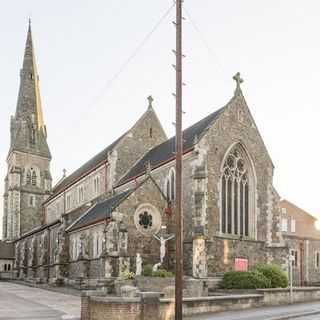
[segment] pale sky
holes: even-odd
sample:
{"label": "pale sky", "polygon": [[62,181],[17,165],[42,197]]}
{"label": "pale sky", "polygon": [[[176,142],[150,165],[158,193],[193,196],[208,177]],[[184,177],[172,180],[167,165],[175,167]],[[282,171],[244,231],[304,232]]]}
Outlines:
{"label": "pale sky", "polygon": [[[175,48],[174,8],[141,47],[142,40],[150,33],[172,4],[173,0],[97,0],[39,1],[0,0],[0,35],[1,41],[0,76],[0,193],[3,194],[3,182],[6,172],[6,158],[9,147],[9,131],[10,117],[15,111],[19,81],[19,71],[21,67],[27,30],[28,16],[32,17],[33,36],[39,73],[43,110],[48,133],[48,141],[52,154],[51,171],[55,182],[61,178],[63,167],[70,173],[108,145],[131,126],[147,108],[147,95],[153,95],[155,109],[168,135],[173,135],[174,108],[175,102],[171,94],[175,91],[174,56],[171,50]],[[185,0],[184,45],[184,81],[187,85],[184,89],[184,127],[188,126],[227,103],[231,97],[235,86],[232,77],[239,70],[244,78],[243,92],[275,166],[274,184],[280,195],[316,216],[320,218],[319,189],[320,133],[320,110],[318,94],[320,77],[320,61],[319,20],[320,2],[316,0],[301,1],[297,0]],[[124,69],[123,64],[134,55]]]}

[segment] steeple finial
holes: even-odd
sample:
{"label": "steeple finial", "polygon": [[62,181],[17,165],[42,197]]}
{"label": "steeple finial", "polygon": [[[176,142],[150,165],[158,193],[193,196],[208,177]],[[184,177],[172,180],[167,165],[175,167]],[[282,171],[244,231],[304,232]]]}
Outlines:
{"label": "steeple finial", "polygon": [[240,75],[240,72],[238,72],[233,76],[233,80],[237,81],[236,82],[236,90],[241,88],[240,87],[240,86],[243,81],[243,80]]}
{"label": "steeple finial", "polygon": [[147,100],[148,98],[148,104],[149,102],[148,107],[148,108],[152,108],[152,104],[154,100],[152,96],[150,96],[152,95],[148,96]]}

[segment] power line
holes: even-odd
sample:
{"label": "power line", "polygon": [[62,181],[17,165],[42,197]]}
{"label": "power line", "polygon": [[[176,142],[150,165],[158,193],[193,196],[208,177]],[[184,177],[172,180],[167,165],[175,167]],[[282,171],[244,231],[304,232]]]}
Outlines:
{"label": "power line", "polygon": [[199,28],[195,22],[192,18],[188,10],[187,10],[184,5],[183,9],[188,17],[189,21],[190,19],[191,24],[196,32],[197,33],[198,33],[200,39],[210,55],[212,56],[213,60],[217,62],[216,64],[218,68],[218,71],[223,75],[224,68],[217,54],[213,51],[208,42]]}
{"label": "power line", "polygon": [[170,7],[159,20],[152,29],[143,39],[133,52],[124,62],[120,67],[119,69],[113,76],[105,85],[99,94],[95,97],[90,105],[91,106],[95,105],[110,88],[115,81],[122,73],[130,63],[137,55],[144,46],[148,41],[164,20],[169,14],[174,6],[175,6],[175,2],[174,4],[170,6]]}

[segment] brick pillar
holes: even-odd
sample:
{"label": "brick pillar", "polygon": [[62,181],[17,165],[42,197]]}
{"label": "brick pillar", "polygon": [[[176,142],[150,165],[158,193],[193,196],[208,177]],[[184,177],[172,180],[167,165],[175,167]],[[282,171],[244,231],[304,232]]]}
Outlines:
{"label": "brick pillar", "polygon": [[160,320],[160,293],[154,292],[156,293],[150,292],[142,292],[141,295],[141,313],[140,320]]}
{"label": "brick pillar", "polygon": [[81,320],[90,320],[90,297],[88,293],[87,292],[83,292],[81,296]]}

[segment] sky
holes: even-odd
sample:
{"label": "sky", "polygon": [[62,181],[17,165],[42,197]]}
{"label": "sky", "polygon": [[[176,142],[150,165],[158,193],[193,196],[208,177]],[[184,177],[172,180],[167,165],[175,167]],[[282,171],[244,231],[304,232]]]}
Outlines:
{"label": "sky", "polygon": [[[9,132],[10,116],[15,113],[19,82],[19,73],[22,63],[29,15],[32,19],[33,39],[36,53],[44,115],[48,133],[48,141],[53,157],[50,169],[55,183],[61,179],[64,167],[69,174],[121,135],[140,117],[147,107],[147,96],[152,95],[154,99],[154,107],[169,137],[174,134],[175,101],[171,93],[175,91],[174,55],[171,50],[175,48],[175,30],[172,22],[175,16],[172,0],[103,0],[9,1],[0,0],[0,35],[1,41],[0,76],[0,181],[4,179],[6,172],[6,158],[9,147]],[[183,92],[184,128],[226,104],[232,96],[235,86],[232,76],[239,71],[244,79],[242,90],[275,166],[274,184],[280,195],[312,214],[320,219],[319,187],[320,139],[320,110],[318,94],[320,76],[319,1],[281,0],[184,0],[183,46],[185,57],[183,62],[185,87]],[[0,192],[3,195],[3,183],[0,182]],[[2,202],[0,202],[0,217],[2,212]]]}

